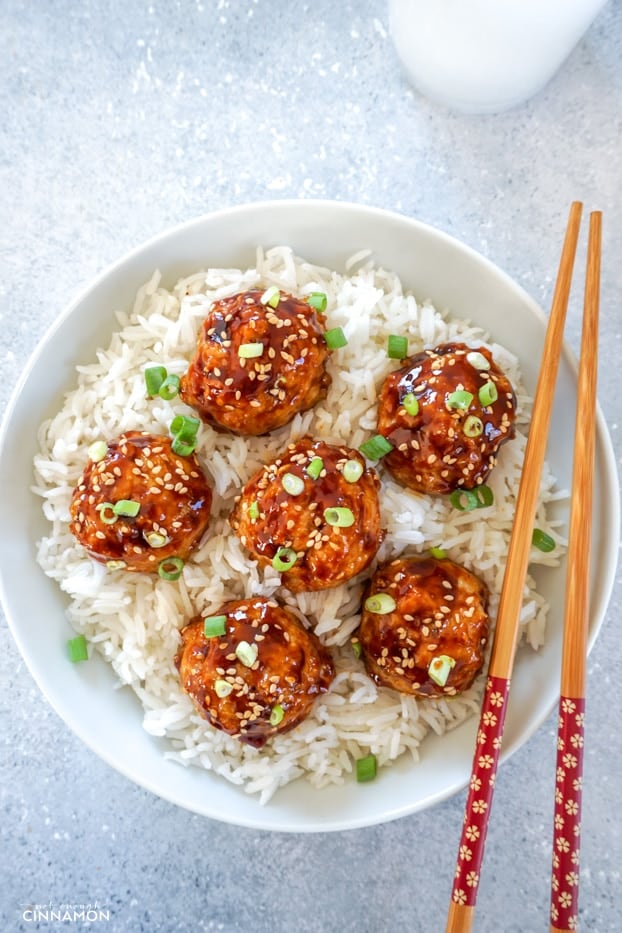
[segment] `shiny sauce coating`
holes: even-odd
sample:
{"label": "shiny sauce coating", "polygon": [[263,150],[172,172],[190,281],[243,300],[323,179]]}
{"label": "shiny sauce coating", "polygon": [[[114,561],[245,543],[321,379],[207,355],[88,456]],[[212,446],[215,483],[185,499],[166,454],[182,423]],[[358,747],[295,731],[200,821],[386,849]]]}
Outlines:
{"label": "shiny sauce coating", "polygon": [[[488,592],[486,586],[467,569],[447,559],[407,557],[394,560],[378,568],[371,581],[365,597],[387,594],[396,604],[392,611],[380,613],[363,608],[359,637],[366,669],[376,683],[420,698],[456,695],[469,687],[482,667],[488,634]],[[449,658],[452,665],[444,684],[438,684],[430,674],[430,664],[440,658]]]}
{"label": "shiny sauce coating", "polygon": [[[513,437],[516,401],[512,386],[486,347],[472,348],[460,343],[448,343],[410,357],[405,365],[388,376],[383,385],[379,399],[378,430],[395,448],[383,459],[383,464],[398,481],[415,491],[434,494],[447,494],[458,488],[472,489],[483,483],[496,462],[496,455],[501,444]],[[409,397],[416,399],[416,414],[409,413],[403,401]],[[486,392],[488,386],[495,400],[485,405],[480,398],[480,391]]]}
{"label": "shiny sauce coating", "polygon": [[181,632],[181,645],[175,660],[183,687],[202,716],[217,728],[252,746],[261,747],[271,737],[295,727],[308,715],[316,698],[328,690],[335,673],[330,655],[311,631],[306,629],[294,614],[273,599],[256,598],[227,602],[213,615],[224,618],[225,634],[205,637],[203,617],[194,618]]}
{"label": "shiny sauce coating", "polygon": [[[162,560],[174,557],[184,559],[198,543],[209,523],[212,494],[196,456],[182,457],[172,451],[170,438],[145,432],[128,431],[107,443],[106,455],[96,462],[89,461],[73,494],[70,506],[70,530],[92,558],[103,563],[111,562],[115,569],[154,572]],[[123,501],[138,504],[139,510],[135,516],[115,515],[112,507]]]}
{"label": "shiny sauce coating", "polygon": [[327,394],[330,378],[325,369],[329,353],[324,337],[325,328],[322,318],[306,301],[281,292],[276,307],[262,302],[263,290],[254,289],[214,301],[202,325],[195,353],[181,381],[180,398],[197,410],[203,420],[216,427],[247,435],[261,435],[288,423],[296,413],[307,410]]}
{"label": "shiny sauce coating", "polygon": [[[295,553],[295,564],[281,574],[282,583],[294,592],[317,590],[339,585],[365,569],[372,560],[383,538],[378,497],[379,481],[375,471],[366,467],[364,457],[354,449],[305,437],[290,446],[275,460],[261,468],[245,486],[230,516],[230,524],[244,545],[261,565],[271,564],[282,547]],[[334,509],[351,515],[352,523],[347,526],[332,525],[326,518]],[[356,463],[361,475],[354,481],[347,481],[346,463]],[[321,469],[316,479],[309,474],[312,461],[321,461]],[[294,494],[288,490],[288,479],[293,475],[300,489]]]}

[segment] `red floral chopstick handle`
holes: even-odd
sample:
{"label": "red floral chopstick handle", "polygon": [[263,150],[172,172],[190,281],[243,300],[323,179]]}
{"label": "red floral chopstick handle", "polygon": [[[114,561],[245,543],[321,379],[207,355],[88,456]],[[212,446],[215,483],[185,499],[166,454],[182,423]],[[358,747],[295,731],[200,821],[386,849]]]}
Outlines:
{"label": "red floral chopstick handle", "polygon": [[554,834],[551,887],[551,930],[577,930],[578,924],[579,865],[584,732],[585,699],[561,696],[559,705],[554,822]]}
{"label": "red floral chopstick handle", "polygon": [[501,745],[510,681],[502,677],[488,676],[478,731],[469,791],[465,813],[451,898],[455,904],[463,906],[475,906],[484,851],[489,814],[492,801]]}

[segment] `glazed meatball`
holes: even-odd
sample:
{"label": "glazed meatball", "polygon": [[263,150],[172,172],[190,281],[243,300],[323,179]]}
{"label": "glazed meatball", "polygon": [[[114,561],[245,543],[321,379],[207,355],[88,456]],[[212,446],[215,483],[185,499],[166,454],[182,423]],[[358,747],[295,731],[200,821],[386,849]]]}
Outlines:
{"label": "glazed meatball", "polygon": [[266,302],[266,292],[251,290],[215,301],[202,325],[195,354],[181,382],[180,394],[183,401],[197,410],[203,420],[216,427],[247,435],[262,435],[289,422],[297,412],[306,411],[326,395],[331,380],[325,369],[329,353],[324,337],[324,324],[307,301],[278,292],[270,299],[276,307]]}
{"label": "glazed meatball", "polygon": [[209,522],[212,493],[195,456],[182,457],[173,452],[170,438],[145,432],[129,431],[108,443],[104,456],[96,461],[89,461],[73,494],[70,507],[71,518],[70,530],[95,560],[106,564],[112,569],[124,569],[132,571],[157,571],[162,561],[168,561],[172,558],[185,559],[201,538]]}
{"label": "glazed meatball", "polygon": [[318,695],[327,691],[335,673],[330,655],[311,631],[306,630],[293,613],[272,600],[258,597],[226,603],[207,620],[199,616],[181,631],[182,643],[175,660],[184,690],[188,693],[199,712],[215,727],[255,747],[261,747],[273,735],[290,730],[306,717]]}
{"label": "glazed meatball", "polygon": [[418,492],[437,494],[449,493],[458,488],[471,489],[484,483],[496,460],[496,455],[501,444],[513,437],[516,400],[512,386],[486,347],[471,348],[461,343],[450,343],[425,351],[409,358],[405,366],[389,375],[383,385],[379,399],[378,430],[394,447],[382,461],[400,483]]}
{"label": "glazed meatball", "polygon": [[378,569],[371,581],[364,604],[359,635],[366,670],[376,683],[418,697],[452,696],[468,688],[482,667],[488,632],[488,591],[484,584],[465,568],[447,559],[406,557],[394,560]]}
{"label": "glazed meatball", "polygon": [[363,457],[355,450],[305,437],[291,445],[273,462],[266,465],[253,476],[244,488],[230,516],[230,524],[244,545],[262,566],[270,564],[281,571],[282,583],[293,592],[325,589],[345,582],[367,567],[375,555],[384,535],[381,529],[378,495],[379,481],[374,470],[366,469]]}

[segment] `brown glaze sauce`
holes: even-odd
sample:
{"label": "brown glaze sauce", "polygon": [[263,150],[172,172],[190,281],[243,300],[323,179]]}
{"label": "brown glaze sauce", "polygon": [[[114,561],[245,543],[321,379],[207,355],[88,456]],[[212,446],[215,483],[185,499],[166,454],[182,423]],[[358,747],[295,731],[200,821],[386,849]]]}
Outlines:
{"label": "brown glaze sauce", "polygon": [[[418,697],[451,696],[469,687],[482,666],[488,633],[488,593],[485,585],[465,568],[447,559],[408,557],[394,560],[378,569],[371,580],[366,596],[385,592],[395,599],[396,609],[385,614],[374,613],[364,608],[359,634],[367,671],[375,682]],[[449,656],[455,663],[444,686],[435,683],[428,673],[430,662],[441,655]]]}
{"label": "brown glaze sauce", "polygon": [[[195,354],[181,382],[180,395],[182,400],[197,410],[202,419],[218,429],[225,429],[247,435],[260,435],[286,424],[297,412],[307,410],[327,394],[330,378],[325,369],[329,354],[324,337],[324,321],[306,301],[281,292],[277,308],[261,303],[262,290],[252,289],[214,302],[202,325]],[[239,355],[240,347],[249,344],[262,344],[261,354],[250,359]]]}
{"label": "brown glaze sauce", "polygon": [[[383,385],[379,401],[378,430],[395,448],[383,459],[383,463],[399,482],[416,491],[434,494],[447,494],[458,488],[471,489],[483,483],[496,462],[496,455],[500,446],[514,436],[516,399],[511,383],[495,363],[487,347],[472,348],[460,343],[449,343],[410,357],[406,365],[389,375]],[[448,398],[456,391],[468,392],[474,397],[466,410],[448,407]],[[479,389],[489,381],[495,384],[498,400],[485,406],[478,400]],[[467,436],[464,423],[472,416],[481,419],[483,430],[477,437]],[[488,362],[489,369],[479,370],[468,362],[467,355],[473,352],[481,354]],[[412,393],[418,401],[417,415],[410,415],[403,406],[404,397]]]}
{"label": "brown glaze sauce", "polygon": [[[174,556],[184,558],[199,541],[209,522],[212,494],[196,456],[180,457],[171,450],[171,438],[144,432],[129,431],[108,442],[107,454],[98,462],[89,461],[74,492],[70,506],[70,530],[93,558],[100,562],[123,561],[127,570],[154,572],[162,560]],[[131,500],[140,504],[140,511],[135,518],[119,516],[113,524],[107,524],[102,520],[100,507],[105,503],[115,503],[121,500]],[[145,536],[154,533],[162,535],[169,541],[162,547],[151,547]]]}
{"label": "brown glaze sauce", "polygon": [[[223,636],[205,637],[204,618],[196,617],[181,632],[182,643],[175,660],[184,690],[189,694],[199,712],[214,726],[255,747],[261,747],[272,736],[289,730],[305,718],[317,696],[327,691],[335,673],[330,655],[311,631],[306,630],[293,613],[273,600],[257,598],[226,603],[212,615],[226,615],[226,632]],[[257,656],[250,666],[239,659],[235,649],[244,641]],[[215,684],[224,682],[232,688],[226,696],[218,696]],[[276,706],[283,717],[278,723],[271,723],[270,718]]]}
{"label": "brown glaze sauce", "polygon": [[[364,459],[359,452],[344,446],[335,446],[306,437],[288,447],[282,455],[258,471],[246,485],[230,516],[230,524],[245,545],[262,566],[271,563],[280,547],[292,548],[298,556],[293,568],[282,573],[282,583],[292,591],[315,590],[338,585],[366,568],[373,558],[384,536],[380,523],[380,511],[378,498],[379,480],[374,470],[366,468]],[[326,509],[349,508],[355,518],[351,527],[337,527],[329,524],[324,517]],[[348,460],[355,460],[364,470],[357,482],[345,481],[342,468]],[[283,484],[284,474],[293,474],[303,482],[303,491],[297,495],[290,494]],[[310,477],[306,469],[316,456],[323,460],[323,469],[317,480]],[[250,516],[254,502],[259,514],[255,520]]]}

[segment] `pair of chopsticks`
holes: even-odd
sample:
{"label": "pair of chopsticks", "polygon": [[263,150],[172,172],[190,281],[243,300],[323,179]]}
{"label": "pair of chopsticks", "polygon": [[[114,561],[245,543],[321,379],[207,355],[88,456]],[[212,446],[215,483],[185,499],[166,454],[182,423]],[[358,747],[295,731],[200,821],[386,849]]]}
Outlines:
{"label": "pair of chopsticks", "polygon": [[[550,933],[578,930],[579,855],[585,679],[588,627],[588,596],[595,439],[597,346],[600,279],[601,212],[591,212],[590,217],[576,419],[560,695],[551,892]],[[571,206],[547,330],[521,478],[479,726],[446,929],[446,933],[468,933],[472,927],[507,706],[526,573],[551,413],[583,204],[575,201]]]}

